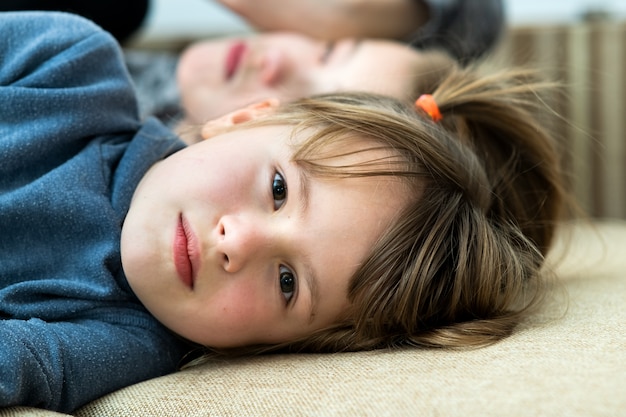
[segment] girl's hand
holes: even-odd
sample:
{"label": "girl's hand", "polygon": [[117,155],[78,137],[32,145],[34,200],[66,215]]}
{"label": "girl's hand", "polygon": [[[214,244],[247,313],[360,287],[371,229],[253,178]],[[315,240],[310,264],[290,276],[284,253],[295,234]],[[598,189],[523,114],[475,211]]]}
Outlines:
{"label": "girl's hand", "polygon": [[366,37],[400,39],[407,37],[428,20],[428,8],[421,0],[217,0],[222,4],[241,16],[259,30],[276,30],[295,31],[321,39],[336,39],[346,37]]}

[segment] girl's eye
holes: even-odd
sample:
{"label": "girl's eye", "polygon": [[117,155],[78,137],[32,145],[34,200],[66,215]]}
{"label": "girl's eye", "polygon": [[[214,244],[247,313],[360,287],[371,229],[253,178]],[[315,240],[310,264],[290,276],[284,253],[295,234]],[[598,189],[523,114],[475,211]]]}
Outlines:
{"label": "girl's eye", "polygon": [[288,304],[293,296],[295,291],[296,285],[296,279],[294,275],[287,267],[281,266],[279,270],[279,278],[280,290]]}
{"label": "girl's eye", "polygon": [[274,202],[274,209],[277,210],[283,205],[287,197],[287,185],[283,177],[280,173],[275,173],[272,183],[272,194]]}

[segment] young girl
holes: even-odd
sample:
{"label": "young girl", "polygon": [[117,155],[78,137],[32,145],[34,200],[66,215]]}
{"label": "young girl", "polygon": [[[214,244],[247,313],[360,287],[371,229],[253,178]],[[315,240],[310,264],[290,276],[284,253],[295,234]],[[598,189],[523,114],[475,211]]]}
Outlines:
{"label": "young girl", "polygon": [[134,94],[119,51],[111,37],[83,19],[61,14],[19,13],[0,15],[3,64],[0,68],[0,231],[0,406],[27,405],[69,412],[106,393],[140,381],[175,371],[189,351],[199,344],[222,352],[301,351],[346,351],[408,345],[448,347],[489,344],[509,334],[540,293],[540,268],[550,245],[562,199],[559,165],[554,145],[533,114],[533,85],[514,74],[489,79],[449,67],[418,100],[404,101],[363,93],[322,96],[286,104],[270,99],[232,112],[201,127],[204,142],[186,147],[155,119],[140,125]]}

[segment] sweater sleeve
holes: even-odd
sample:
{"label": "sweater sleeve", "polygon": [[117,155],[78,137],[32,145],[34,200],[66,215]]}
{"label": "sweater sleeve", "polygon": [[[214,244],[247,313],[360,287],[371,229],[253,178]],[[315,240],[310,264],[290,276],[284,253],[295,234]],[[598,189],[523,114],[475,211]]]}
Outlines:
{"label": "sweater sleeve", "polygon": [[[24,161],[35,166],[42,164],[52,166],[57,165],[56,155],[70,155],[77,152],[94,136],[120,134],[137,131],[140,125],[134,89],[125,67],[119,46],[110,35],[88,20],[74,15],[54,12],[0,12],[0,56],[2,60],[0,67],[0,102],[2,106],[0,113],[0,160],[7,160],[3,152],[8,155],[18,149],[22,155],[46,155],[46,158]],[[0,166],[0,177],[4,174],[15,170],[15,166]]]}
{"label": "sweater sleeve", "polygon": [[436,47],[444,49],[463,64],[479,58],[494,47],[504,27],[505,21],[504,9],[502,0],[424,0],[429,8],[430,18],[426,25],[420,28],[409,40],[416,48],[424,49]]}
{"label": "sweater sleeve", "polygon": [[[13,405],[33,406],[68,412],[99,396],[142,380],[175,371],[183,351],[177,340],[142,309],[140,305],[111,287],[117,285],[100,264],[114,264],[106,242],[96,246],[105,256],[78,269],[54,270],[52,257],[67,257],[90,242],[82,241],[78,246],[70,247],[64,233],[46,248],[46,258],[35,258],[36,242],[24,238],[35,236],[47,229],[33,221],[27,222],[17,215],[25,210],[25,203],[49,213],[52,203],[68,200],[68,210],[56,211],[60,223],[72,226],[80,217],[71,192],[45,192],[52,181],[46,180],[64,170],[63,160],[82,162],[80,151],[86,148],[103,152],[103,146],[86,147],[95,137],[115,138],[134,135],[139,128],[136,100],[118,45],[110,35],[83,18],[63,13],[12,12],[0,14],[0,162],[0,207],[9,209],[0,211],[1,225],[23,222],[30,233],[9,232],[1,226],[0,247],[25,247],[22,260],[0,251],[0,289],[4,291],[0,306],[0,408]],[[68,187],[91,186],[87,176],[95,171],[98,181],[92,181],[99,187],[103,169],[96,154],[92,170],[69,178]],[[38,311],[15,314],[10,303],[18,304],[22,293],[26,304],[37,305]],[[51,291],[27,292],[28,285],[40,287],[49,284]],[[100,213],[95,211],[85,214],[90,220]],[[101,231],[89,229],[95,240]],[[12,268],[8,265],[17,262],[24,268]],[[97,202],[106,201],[93,191]],[[33,199],[33,191],[39,192],[39,200]],[[70,293],[65,284],[79,294]],[[78,193],[80,197],[92,194]]]}
{"label": "sweater sleeve", "polygon": [[169,342],[157,330],[153,334],[145,329],[150,327],[89,320],[74,322],[47,322],[37,319],[24,320],[0,320],[0,402],[0,408],[15,405],[31,406],[69,413],[86,403],[115,390],[161,374],[172,372],[177,365],[175,357],[165,358],[160,348]]}

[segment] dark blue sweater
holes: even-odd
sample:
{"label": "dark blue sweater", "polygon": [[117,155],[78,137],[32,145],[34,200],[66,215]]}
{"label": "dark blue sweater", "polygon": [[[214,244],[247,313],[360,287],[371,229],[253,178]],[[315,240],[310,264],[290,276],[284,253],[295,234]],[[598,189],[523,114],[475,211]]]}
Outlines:
{"label": "dark blue sweater", "polygon": [[27,405],[68,412],[102,395],[125,386],[174,371],[187,347],[149,315],[129,288],[121,267],[120,254],[121,227],[137,182],[154,162],[182,148],[183,144],[156,120],[140,125],[134,92],[117,45],[113,38],[86,20],[71,15],[31,12],[0,14],[0,406]]}

